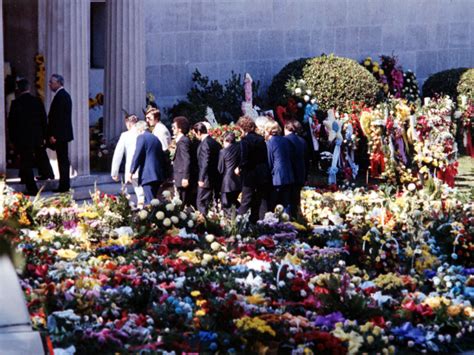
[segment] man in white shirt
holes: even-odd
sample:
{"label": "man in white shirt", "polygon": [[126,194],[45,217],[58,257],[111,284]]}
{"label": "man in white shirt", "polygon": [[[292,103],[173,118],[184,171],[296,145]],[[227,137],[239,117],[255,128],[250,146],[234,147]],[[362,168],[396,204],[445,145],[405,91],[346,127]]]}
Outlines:
{"label": "man in white shirt", "polygon": [[158,108],[150,107],[146,112],[146,120],[150,128],[152,128],[152,133],[160,140],[162,147],[163,151],[167,151],[169,146],[171,142],[171,134],[167,127],[161,122],[161,114]]}
{"label": "man in white shirt", "polygon": [[[127,128],[127,131],[123,132],[120,137],[115,149],[112,161],[111,174],[112,178],[116,181],[119,181],[119,169],[124,155],[125,153],[125,172],[127,173],[130,171],[131,165],[135,151],[138,134],[137,130],[135,129],[135,125],[139,118],[135,115],[130,115],[125,117],[125,124]],[[143,188],[138,185],[138,172],[133,176],[132,183],[137,199],[137,203],[138,207],[142,207],[144,203],[144,195]]]}

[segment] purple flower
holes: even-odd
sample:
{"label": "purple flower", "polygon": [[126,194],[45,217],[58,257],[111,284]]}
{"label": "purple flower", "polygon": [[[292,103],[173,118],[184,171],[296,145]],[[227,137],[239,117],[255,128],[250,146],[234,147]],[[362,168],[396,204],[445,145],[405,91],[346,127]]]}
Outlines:
{"label": "purple flower", "polygon": [[329,329],[334,329],[335,324],[339,322],[344,322],[345,318],[343,316],[341,312],[335,312],[324,316],[317,315],[315,322],[315,326],[324,327],[325,327]]}

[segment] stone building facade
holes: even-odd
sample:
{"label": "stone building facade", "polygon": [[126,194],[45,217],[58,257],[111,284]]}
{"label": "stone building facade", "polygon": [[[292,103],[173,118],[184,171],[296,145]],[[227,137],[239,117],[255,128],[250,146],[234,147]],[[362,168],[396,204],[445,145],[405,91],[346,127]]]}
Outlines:
{"label": "stone building facade", "polygon": [[[405,69],[413,69],[421,83],[431,74],[441,70],[474,64],[474,0],[114,0],[105,2],[101,20],[94,19],[101,27],[91,36],[91,12],[94,4],[104,1],[84,0],[0,0],[3,4],[5,28],[5,60],[16,64],[33,80],[34,71],[24,59],[38,52],[46,54],[47,76],[54,72],[62,72],[68,81],[65,87],[73,93],[76,137],[71,148],[72,162],[79,174],[88,174],[88,115],[87,98],[95,96],[99,92],[105,92],[104,118],[106,134],[109,139],[117,136],[123,127],[121,110],[140,113],[144,106],[145,91],[153,93],[160,107],[168,107],[185,96],[191,84],[191,73],[197,68],[205,75],[223,82],[229,77],[232,70],[238,73],[250,72],[255,80],[260,80],[263,88],[268,86],[272,78],[285,64],[294,59],[328,53],[360,60],[367,56],[377,57],[382,54],[396,54]],[[92,67],[90,48],[95,48],[94,43],[103,48],[103,68]],[[5,134],[4,122],[0,120],[0,146],[4,147]],[[0,173],[5,170],[5,154],[0,154]],[[17,42],[19,32],[24,40]]]}

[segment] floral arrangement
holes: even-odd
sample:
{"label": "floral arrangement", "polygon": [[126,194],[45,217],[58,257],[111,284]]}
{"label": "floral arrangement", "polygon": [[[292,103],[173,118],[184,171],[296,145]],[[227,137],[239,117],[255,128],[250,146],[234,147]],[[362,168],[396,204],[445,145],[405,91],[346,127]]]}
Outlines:
{"label": "floral arrangement", "polygon": [[378,82],[379,86],[385,97],[392,96],[396,98],[404,98],[410,102],[414,102],[419,99],[419,90],[415,74],[410,70],[404,72],[402,67],[398,62],[398,58],[395,56],[380,55],[380,63],[374,60],[370,57],[365,58],[361,63],[367,70],[371,72]]}
{"label": "floral arrangement", "polygon": [[453,102],[448,96],[434,100],[426,100],[425,105],[417,112],[416,123],[416,140],[414,144],[414,160],[417,164],[420,172],[426,179],[429,175],[436,176],[446,182],[452,187],[454,186],[454,179],[457,173],[457,146],[454,135],[455,129],[454,122],[452,118],[454,110]]}
{"label": "floral arrangement", "polygon": [[241,141],[240,140],[242,133],[242,132],[239,127],[233,124],[229,124],[231,125],[222,125],[215,127],[211,128],[208,132],[210,136],[216,140],[222,147],[223,145],[223,141],[224,135],[228,132],[234,133],[237,141]]}
{"label": "floral arrangement", "polygon": [[[167,194],[143,210],[132,209],[126,196],[109,196],[96,191],[92,196],[92,202],[78,205],[70,199],[38,198],[26,210],[29,225],[24,225],[11,241],[24,256],[26,265],[21,281],[34,327],[48,333],[56,350],[62,349],[79,353],[120,351],[150,353],[175,351],[188,352],[299,352],[348,353],[373,352],[466,351],[472,349],[474,318],[474,269],[470,268],[474,246],[472,237],[474,232],[473,203],[445,185],[435,185],[432,191],[411,186],[394,194],[383,190],[303,191],[302,204],[307,226],[290,222],[280,206],[255,225],[239,223],[239,228],[226,228],[230,223],[219,216],[215,223],[196,218],[193,211],[184,210],[179,200]],[[20,212],[21,196],[3,188],[2,193],[3,209]]]}

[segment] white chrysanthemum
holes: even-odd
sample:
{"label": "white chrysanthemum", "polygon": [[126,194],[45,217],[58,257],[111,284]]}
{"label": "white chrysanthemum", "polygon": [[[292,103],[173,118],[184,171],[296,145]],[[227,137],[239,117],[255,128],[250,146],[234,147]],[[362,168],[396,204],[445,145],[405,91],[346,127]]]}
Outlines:
{"label": "white chrysanthemum", "polygon": [[160,202],[159,201],[159,200],[155,198],[156,199],[152,199],[150,203],[152,206],[158,206]]}
{"label": "white chrysanthemum", "polygon": [[148,212],[145,210],[140,210],[138,214],[139,218],[142,220],[146,219],[148,216]]}
{"label": "white chrysanthemum", "polygon": [[163,221],[163,226],[167,227],[171,226],[171,220],[169,218],[165,218]]}
{"label": "white chrysanthemum", "polygon": [[170,203],[166,205],[166,210],[171,212],[172,211],[174,210],[175,206],[173,203]]}
{"label": "white chrysanthemum", "polygon": [[171,197],[171,195],[170,191],[167,191],[167,190],[163,192],[162,195],[163,197],[167,199]]}
{"label": "white chrysanthemum", "polygon": [[216,251],[220,249],[221,247],[221,245],[217,242],[213,242],[211,245],[211,249],[214,251]]}
{"label": "white chrysanthemum", "polygon": [[178,224],[179,222],[179,218],[177,216],[173,216],[172,215],[171,220],[173,224]]}
{"label": "white chrysanthemum", "polygon": [[180,218],[180,219],[184,220],[188,217],[187,216],[185,212],[180,212],[179,216]]}
{"label": "white chrysanthemum", "polygon": [[294,92],[295,92],[296,95],[300,95],[302,92],[301,88],[296,88]]}
{"label": "white chrysanthemum", "polygon": [[189,220],[187,224],[188,227],[191,228],[194,226],[194,221],[193,220]]}
{"label": "white chrysanthemum", "polygon": [[163,211],[158,211],[155,215],[155,217],[159,220],[163,220],[165,217],[165,215]]}
{"label": "white chrysanthemum", "polygon": [[215,239],[215,236],[212,234],[207,234],[205,238],[208,243],[212,243]]}

